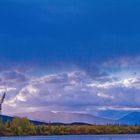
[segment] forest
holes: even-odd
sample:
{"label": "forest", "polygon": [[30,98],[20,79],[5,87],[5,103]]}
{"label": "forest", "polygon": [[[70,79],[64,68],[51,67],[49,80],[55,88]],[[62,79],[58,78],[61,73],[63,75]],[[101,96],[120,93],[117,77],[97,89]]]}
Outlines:
{"label": "forest", "polygon": [[1,119],[0,122],[0,136],[26,136],[45,135],[72,135],[95,134],[133,134],[139,134],[140,132],[140,126],[128,126],[110,125],[103,126],[101,125],[90,125],[72,126],[74,125],[69,126],[59,125],[61,126],[43,125],[34,125],[26,118],[15,118],[11,121],[8,121],[4,123]]}

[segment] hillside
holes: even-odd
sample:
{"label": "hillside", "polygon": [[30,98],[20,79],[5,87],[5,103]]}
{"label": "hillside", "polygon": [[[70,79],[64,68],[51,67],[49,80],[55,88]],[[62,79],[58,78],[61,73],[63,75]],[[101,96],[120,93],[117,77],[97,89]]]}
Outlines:
{"label": "hillside", "polygon": [[26,117],[32,120],[37,120],[43,122],[57,122],[68,123],[79,122],[91,124],[98,124],[102,125],[107,124],[113,124],[111,123],[115,122],[109,119],[102,118],[87,114],[73,113],[58,112],[56,113],[47,111],[43,112],[45,111],[39,111],[35,112],[32,112],[20,114],[17,115],[20,117]]}
{"label": "hillside", "polygon": [[122,124],[133,125],[140,125],[140,112],[133,112],[129,114],[118,120],[118,123]]}

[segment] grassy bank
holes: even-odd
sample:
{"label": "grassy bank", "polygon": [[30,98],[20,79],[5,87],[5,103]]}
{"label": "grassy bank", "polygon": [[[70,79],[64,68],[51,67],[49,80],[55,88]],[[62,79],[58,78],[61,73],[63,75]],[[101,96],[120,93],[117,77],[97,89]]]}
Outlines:
{"label": "grassy bank", "polygon": [[41,125],[37,126],[33,125],[28,119],[24,118],[16,118],[11,122],[9,122],[3,123],[1,119],[0,122],[0,136],[17,136],[42,135],[72,135],[89,134],[140,134],[140,126],[110,126],[112,125],[104,126],[89,126],[91,125],[83,126],[54,126],[48,125],[50,126],[45,125]]}

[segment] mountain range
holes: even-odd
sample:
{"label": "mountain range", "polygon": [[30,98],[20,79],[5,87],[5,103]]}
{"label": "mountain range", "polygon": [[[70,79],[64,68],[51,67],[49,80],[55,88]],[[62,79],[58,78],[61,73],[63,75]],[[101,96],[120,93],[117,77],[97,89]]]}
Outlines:
{"label": "mountain range", "polygon": [[140,112],[133,112],[125,116],[118,120],[118,123],[121,124],[134,125],[140,125]]}
{"label": "mountain range", "polygon": [[[96,124],[97,125],[105,125],[109,124],[112,125],[116,124],[125,125],[140,125],[140,112],[133,112],[117,120],[113,120],[104,118],[98,117],[92,115],[86,114],[74,113],[56,112],[42,111],[35,111],[37,112],[33,112],[18,114],[15,116],[20,117],[26,117],[31,120],[32,123],[36,125],[45,124],[47,125],[51,123],[53,125],[87,125],[92,125]],[[15,117],[3,116],[3,119],[4,121],[11,120]]]}
{"label": "mountain range", "polygon": [[59,122],[68,123],[79,122],[91,124],[97,124],[101,125],[108,124],[112,124],[114,121],[110,119],[102,118],[87,114],[74,113],[58,112],[53,113],[55,112],[45,111],[46,112],[42,111],[37,111],[35,112],[26,113],[16,115],[18,116],[21,117],[26,117],[32,120],[37,120],[43,122]]}

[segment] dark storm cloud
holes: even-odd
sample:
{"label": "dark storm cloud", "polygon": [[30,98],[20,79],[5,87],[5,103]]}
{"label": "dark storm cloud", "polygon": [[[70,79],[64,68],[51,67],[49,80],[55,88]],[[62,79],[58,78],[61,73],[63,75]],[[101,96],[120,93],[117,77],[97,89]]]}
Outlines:
{"label": "dark storm cloud", "polygon": [[68,1],[62,0],[58,1],[54,0],[40,0],[30,1],[16,0],[0,0],[0,21],[1,19],[0,28],[0,59],[3,60],[15,62],[24,62],[28,63],[29,62],[39,64],[47,65],[52,64],[59,63],[63,62],[64,64],[72,62],[78,65],[86,64],[83,66],[89,65],[93,63],[100,63],[108,59],[123,56],[132,56],[139,55],[140,51],[139,47],[140,43],[139,41],[140,35],[139,36],[140,29],[139,24],[140,22],[138,13],[140,12],[139,7],[140,3],[137,1],[132,2],[123,0],[123,1],[110,0],[106,1],[92,1],[76,0]]}

